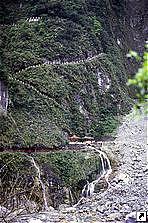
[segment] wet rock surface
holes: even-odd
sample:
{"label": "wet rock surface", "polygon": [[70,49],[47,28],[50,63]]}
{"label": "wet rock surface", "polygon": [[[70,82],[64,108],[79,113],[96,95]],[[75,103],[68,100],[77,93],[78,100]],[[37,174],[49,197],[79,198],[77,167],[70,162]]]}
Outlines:
{"label": "wet rock surface", "polygon": [[[120,223],[125,221],[126,215],[132,212],[139,211],[147,211],[146,195],[147,196],[147,183],[146,150],[146,118],[142,117],[136,118],[130,115],[124,118],[123,124],[119,128],[116,140],[110,143],[104,143],[102,148],[106,153],[110,154],[110,150],[120,162],[117,168],[112,174],[109,179],[110,183],[110,187],[102,192],[96,192],[91,198],[87,198],[83,199],[79,204],[74,207],[70,207],[65,205],[61,206],[60,210],[49,209],[48,213],[37,213],[30,215],[25,215],[13,220],[13,222],[32,223],[37,223],[44,222],[48,223],[55,222],[71,223],[78,222],[94,223],[105,222],[113,222]],[[129,218],[128,222],[132,221]]]}

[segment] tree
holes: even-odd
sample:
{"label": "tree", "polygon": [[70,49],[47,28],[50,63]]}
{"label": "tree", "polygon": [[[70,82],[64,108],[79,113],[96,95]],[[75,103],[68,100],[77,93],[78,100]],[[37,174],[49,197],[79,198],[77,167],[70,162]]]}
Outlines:
{"label": "tree", "polygon": [[148,45],[147,43],[145,47],[146,49],[143,55],[143,56],[140,57],[137,52],[133,51],[130,51],[128,55],[126,56],[130,57],[134,57],[138,62],[141,62],[141,66],[138,70],[133,79],[129,79],[128,81],[128,85],[132,85],[136,87],[137,91],[136,97],[137,95],[137,101],[136,106],[135,104],[136,109],[140,109],[143,105],[144,103],[145,111],[147,114],[148,112],[148,107],[147,109],[148,99],[148,94],[147,90],[148,84],[148,53],[147,48],[148,50]]}

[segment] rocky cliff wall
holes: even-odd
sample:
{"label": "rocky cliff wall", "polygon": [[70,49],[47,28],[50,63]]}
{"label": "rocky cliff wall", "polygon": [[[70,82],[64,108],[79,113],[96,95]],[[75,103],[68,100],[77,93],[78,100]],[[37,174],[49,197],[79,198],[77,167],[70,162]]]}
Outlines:
{"label": "rocky cliff wall", "polygon": [[109,135],[116,127],[117,123],[116,116],[127,112],[130,108],[131,100],[129,97],[129,91],[126,85],[128,76],[133,70],[133,65],[127,61],[126,54],[130,48],[139,49],[141,53],[144,44],[140,42],[140,38],[145,39],[146,23],[145,17],[146,13],[144,0],[141,5],[137,0],[135,7],[132,7],[133,1],[104,1],[69,1],[56,1],[28,1],[17,1],[11,2],[7,1],[1,3],[1,12],[2,16],[1,25],[1,52],[2,57],[1,70],[1,79],[5,79],[7,83],[9,91],[9,103],[7,117],[0,116],[0,147],[42,145],[49,146],[62,144],[66,142],[67,137],[67,133],[76,134],[81,136],[88,135],[92,136],[98,139],[103,135]]}

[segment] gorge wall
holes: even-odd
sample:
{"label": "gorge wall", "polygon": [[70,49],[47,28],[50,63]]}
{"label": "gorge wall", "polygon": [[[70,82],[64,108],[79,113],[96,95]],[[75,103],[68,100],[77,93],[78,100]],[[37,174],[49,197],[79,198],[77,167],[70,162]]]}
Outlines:
{"label": "gorge wall", "polygon": [[127,60],[126,55],[131,48],[142,53],[147,30],[146,23],[146,1],[101,0],[45,1],[26,1],[10,1],[6,0],[1,2],[1,19],[0,23],[1,47],[1,51],[0,80],[7,86],[9,94],[9,102],[7,115],[2,113],[0,117],[0,148],[13,146],[17,147],[38,145],[39,146],[43,145],[47,147],[66,143],[67,139],[67,134],[76,134],[80,136],[89,135],[98,139],[104,135],[109,135],[117,126],[116,116],[126,113],[131,107],[130,93],[126,83],[129,76],[135,72],[135,64],[131,61]]}

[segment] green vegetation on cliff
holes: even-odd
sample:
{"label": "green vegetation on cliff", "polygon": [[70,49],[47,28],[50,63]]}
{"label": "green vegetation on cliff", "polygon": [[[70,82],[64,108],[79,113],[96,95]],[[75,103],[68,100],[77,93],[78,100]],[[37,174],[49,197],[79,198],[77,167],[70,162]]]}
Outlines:
{"label": "green vegetation on cliff", "polygon": [[[1,49],[2,53],[1,64],[1,80],[6,80],[9,92],[9,105],[6,117],[0,116],[0,147],[15,146],[31,146],[35,144],[50,146],[66,143],[67,138],[66,131],[82,136],[86,134],[99,138],[104,135],[110,134],[116,127],[117,122],[115,116],[123,113],[129,111],[129,104],[128,93],[126,85],[127,79],[127,71],[125,65],[124,52],[117,42],[116,37],[111,28],[110,19],[108,15],[109,6],[108,1],[95,0],[87,1],[82,0],[66,1],[32,1],[23,0],[21,4],[18,0],[13,2],[6,1],[1,5],[2,11],[1,31]],[[121,14],[115,16],[115,20],[121,19]],[[122,8],[122,4],[118,4],[117,10]],[[32,21],[34,16],[37,21]],[[59,64],[59,62],[64,62],[64,64]]]}
{"label": "green vegetation on cliff", "polygon": [[140,109],[144,104],[145,109],[145,113],[148,113],[148,107],[147,109],[148,102],[147,104],[148,94],[147,88],[148,86],[148,44],[146,44],[146,50],[143,55],[143,57],[140,57],[137,52],[131,51],[130,52],[128,55],[128,57],[133,57],[138,61],[142,61],[142,63],[140,67],[135,75],[136,76],[132,79],[129,79],[128,82],[129,86],[130,85],[136,86],[137,90],[137,95],[136,93],[137,99],[137,104],[134,106],[138,109]]}

